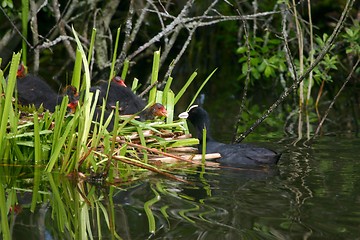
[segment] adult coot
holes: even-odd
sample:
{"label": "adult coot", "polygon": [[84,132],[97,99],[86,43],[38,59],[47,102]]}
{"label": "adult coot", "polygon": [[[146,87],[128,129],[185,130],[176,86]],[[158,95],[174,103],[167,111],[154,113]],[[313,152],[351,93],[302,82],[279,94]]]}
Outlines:
{"label": "adult coot", "polygon": [[206,128],[206,153],[220,153],[221,157],[217,160],[220,164],[224,166],[239,167],[245,167],[247,166],[252,167],[262,165],[275,165],[279,160],[281,154],[275,152],[271,150],[261,147],[256,146],[249,144],[226,144],[215,141],[211,136],[210,131],[210,120],[207,112],[203,108],[195,106],[189,110],[187,119],[188,118],[192,124],[196,129],[198,138],[200,142],[198,148],[201,153],[202,149],[203,129]]}

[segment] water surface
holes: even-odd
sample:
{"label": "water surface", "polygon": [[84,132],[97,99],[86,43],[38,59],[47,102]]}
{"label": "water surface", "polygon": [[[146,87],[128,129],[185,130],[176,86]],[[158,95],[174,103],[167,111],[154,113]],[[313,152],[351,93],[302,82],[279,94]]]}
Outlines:
{"label": "water surface", "polygon": [[[271,148],[283,150],[283,154],[278,166],[274,168],[261,170],[207,169],[197,168],[197,173],[179,174],[193,184],[181,183],[155,176],[134,183],[126,190],[118,187],[113,189],[112,200],[103,197],[99,200],[106,210],[113,207],[115,231],[122,239],[327,239],[360,239],[360,157],[359,139],[355,137],[345,137],[333,136],[319,138],[310,147],[298,142],[294,147],[290,140],[270,144]],[[25,236],[29,239],[38,239],[42,236],[46,239],[70,239],[74,237],[69,232],[58,228],[59,224],[53,214],[54,206],[45,202],[38,204],[35,213],[30,213],[28,205],[24,204],[23,209],[13,221],[12,232],[13,239],[21,239]],[[91,234],[96,239],[100,236],[106,239],[112,236],[105,218],[100,218],[100,229],[98,222],[94,220]],[[98,189],[100,197],[109,193],[109,187]],[[89,212],[95,212],[96,208],[89,207]],[[155,226],[154,231],[149,231]]]}

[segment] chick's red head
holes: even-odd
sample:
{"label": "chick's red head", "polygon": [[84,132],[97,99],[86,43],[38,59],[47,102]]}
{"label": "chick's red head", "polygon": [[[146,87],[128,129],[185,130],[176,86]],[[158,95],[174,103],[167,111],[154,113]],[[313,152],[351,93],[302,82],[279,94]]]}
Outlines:
{"label": "chick's red head", "polygon": [[17,78],[21,78],[25,77],[28,72],[27,70],[27,66],[26,68],[22,62],[21,64],[19,64],[17,72]]}
{"label": "chick's red head", "polygon": [[116,77],[113,77],[112,81],[116,83],[121,86],[127,87],[123,79],[119,76],[114,76]]}
{"label": "chick's red head", "polygon": [[159,103],[155,103],[155,104],[151,106],[151,111],[153,116],[160,116],[158,117],[164,116],[166,117],[167,115],[167,111],[165,107],[163,105]]}

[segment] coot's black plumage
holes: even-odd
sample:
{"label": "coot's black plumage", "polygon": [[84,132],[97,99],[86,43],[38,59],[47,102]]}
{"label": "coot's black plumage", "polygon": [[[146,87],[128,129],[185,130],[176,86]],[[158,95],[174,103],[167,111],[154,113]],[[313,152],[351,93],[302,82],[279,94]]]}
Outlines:
{"label": "coot's black plumage", "polygon": [[193,107],[188,113],[188,118],[193,125],[196,129],[198,138],[200,142],[199,147],[199,151],[202,152],[202,146],[203,130],[205,127],[207,131],[206,140],[206,153],[220,153],[221,157],[217,160],[221,165],[235,167],[257,166],[262,165],[273,165],[277,163],[281,155],[271,150],[262,147],[258,147],[250,144],[226,144],[215,141],[211,136],[209,126],[210,128],[210,122],[208,114],[203,108],[199,107]]}
{"label": "coot's black plumage", "polygon": [[41,104],[46,109],[53,112],[57,103],[57,99],[58,97],[55,91],[42,79],[36,76],[29,74],[25,76],[17,79],[17,89],[18,99],[21,105],[35,105],[36,108],[39,108]]}

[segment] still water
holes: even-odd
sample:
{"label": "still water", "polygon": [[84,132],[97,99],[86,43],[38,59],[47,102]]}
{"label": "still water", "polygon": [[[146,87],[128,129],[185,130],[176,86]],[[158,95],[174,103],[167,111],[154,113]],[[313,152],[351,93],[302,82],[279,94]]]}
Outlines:
{"label": "still water", "polygon": [[[283,151],[279,164],[276,168],[251,171],[247,170],[221,169],[197,169],[197,173],[179,174],[193,184],[188,184],[154,176],[134,183],[127,189],[104,187],[96,190],[101,205],[90,204],[86,213],[82,212],[78,219],[72,220],[73,228],[82,227],[82,217],[90,216],[91,237],[109,239],[113,236],[122,239],[331,239],[360,239],[360,139],[353,136],[332,136],[318,138],[310,147],[298,142],[294,147],[290,140],[274,142],[266,146]],[[9,217],[12,239],[61,239],[71,239],[79,237],[62,228],[56,217],[57,211],[52,211],[57,207],[44,202],[38,204],[34,213],[29,212],[29,204],[24,203],[20,212],[14,217]],[[105,213],[110,209],[114,210],[113,223],[105,220]],[[108,228],[113,224],[116,233],[112,235]],[[112,199],[105,197],[111,192]]]}

